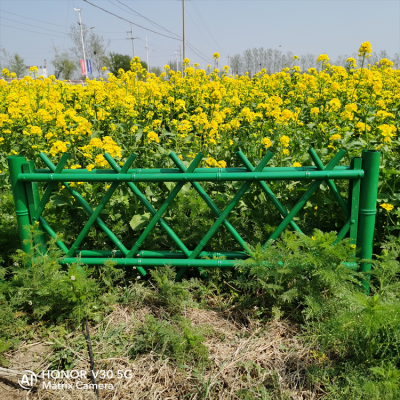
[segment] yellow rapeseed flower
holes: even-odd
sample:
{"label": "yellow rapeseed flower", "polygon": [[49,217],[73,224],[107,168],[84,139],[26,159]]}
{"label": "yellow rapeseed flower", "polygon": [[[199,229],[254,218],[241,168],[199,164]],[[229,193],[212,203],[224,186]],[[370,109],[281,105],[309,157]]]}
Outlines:
{"label": "yellow rapeseed flower", "polygon": [[363,56],[367,58],[370,57],[371,57],[372,48],[371,47],[371,43],[369,42],[363,42],[359,49],[359,56]]}
{"label": "yellow rapeseed flower", "polygon": [[392,209],[393,211],[394,206],[388,203],[384,203],[379,206],[381,207],[387,211],[390,212]]}
{"label": "yellow rapeseed flower", "polygon": [[156,132],[152,131],[147,134],[148,142],[148,143],[152,143],[150,142],[155,141],[157,143],[159,143],[159,138]]}
{"label": "yellow rapeseed flower", "polygon": [[332,141],[340,140],[341,139],[341,135],[339,134],[336,134],[332,135],[329,139]]}
{"label": "yellow rapeseed flower", "polygon": [[262,140],[262,144],[266,147],[264,148],[268,148],[272,146],[272,143],[270,139],[266,137],[265,136]]}
{"label": "yellow rapeseed flower", "polygon": [[289,146],[290,138],[288,136],[284,135],[280,138],[280,142],[284,147],[288,147]]}
{"label": "yellow rapeseed flower", "polygon": [[329,58],[327,54],[321,54],[317,59],[317,63],[322,63],[322,65],[325,65],[327,62],[328,64]]}

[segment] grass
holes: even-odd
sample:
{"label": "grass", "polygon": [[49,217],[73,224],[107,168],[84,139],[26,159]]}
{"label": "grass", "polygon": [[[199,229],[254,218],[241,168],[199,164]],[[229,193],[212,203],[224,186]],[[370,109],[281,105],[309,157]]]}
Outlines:
{"label": "grass", "polygon": [[[0,366],[23,371],[90,369],[83,320],[89,318],[92,345],[96,370],[114,370],[114,376],[105,382],[115,385],[112,391],[100,390],[100,398],[105,399],[278,399],[400,399],[400,356],[399,261],[400,245],[397,239],[389,238],[383,245],[368,276],[345,267],[342,263],[354,257],[354,250],[348,240],[333,245],[335,234],[315,231],[313,238],[287,233],[265,251],[260,246],[252,247],[248,261],[238,262],[235,270],[209,270],[207,279],[199,279],[195,272],[182,282],[174,282],[175,270],[169,266],[153,269],[145,279],[139,279],[135,270],[121,271],[111,263],[94,269],[77,263],[63,268],[58,262],[60,255],[54,243],[50,241],[47,254],[40,254],[33,244],[37,227],[30,230],[31,254],[11,251],[5,252],[0,284]],[[39,387],[30,394],[31,399],[95,398],[92,390],[52,390]],[[23,393],[12,379],[0,379],[0,393],[19,396]],[[14,231],[16,222],[6,213],[9,205],[6,198],[1,206],[4,211],[0,218]],[[117,371],[131,371],[131,379],[117,379]],[[370,283],[370,293],[366,293],[361,281],[368,279]]]}

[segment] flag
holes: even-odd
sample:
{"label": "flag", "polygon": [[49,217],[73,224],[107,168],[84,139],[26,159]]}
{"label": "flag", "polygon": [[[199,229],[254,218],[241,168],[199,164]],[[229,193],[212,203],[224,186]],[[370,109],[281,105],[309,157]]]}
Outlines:
{"label": "flag", "polygon": [[92,71],[91,60],[86,60],[87,68],[87,72],[90,74],[92,74]]}
{"label": "flag", "polygon": [[82,58],[80,61],[81,70],[81,74],[84,75],[86,74],[85,62]]}

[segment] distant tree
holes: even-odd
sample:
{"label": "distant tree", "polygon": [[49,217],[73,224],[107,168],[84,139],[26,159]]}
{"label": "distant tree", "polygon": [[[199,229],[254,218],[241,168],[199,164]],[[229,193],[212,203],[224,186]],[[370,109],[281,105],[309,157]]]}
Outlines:
{"label": "distant tree", "polygon": [[254,69],[254,73],[253,75],[258,72],[262,69],[261,67],[260,52],[257,48],[253,48],[252,50]]}
{"label": "distant tree", "polygon": [[236,55],[232,56],[230,63],[230,68],[232,72],[233,75],[240,75],[242,71],[243,63],[242,58],[240,54],[234,54]]}
{"label": "distant tree", "polygon": [[282,70],[283,66],[282,57],[282,53],[280,50],[276,49],[274,49],[272,55],[273,53],[273,66],[271,72],[271,73],[275,73]]}
{"label": "distant tree", "polygon": [[109,55],[107,62],[108,64],[107,66],[109,71],[115,75],[116,76],[118,75],[118,71],[121,69],[125,71],[125,72],[130,70],[130,63],[131,59],[128,55],[124,55],[117,53],[111,52]]}
{"label": "distant tree", "polygon": [[8,69],[10,63],[11,55],[6,51],[4,47],[0,47],[0,69],[6,68]]}
{"label": "distant tree", "polygon": [[57,79],[65,79],[67,80],[72,79],[74,73],[77,69],[78,61],[67,51],[60,52],[58,48],[54,46],[53,48],[54,54],[54,59],[51,61],[55,69],[55,73],[54,74]]}
{"label": "distant tree", "polygon": [[19,78],[25,75],[26,73],[26,69],[25,60],[20,56],[16,53],[10,58],[10,59],[8,68],[10,72],[14,72],[17,76]]}
{"label": "distant tree", "polygon": [[95,70],[98,76],[102,76],[102,68],[107,61],[107,57],[106,52],[109,45],[110,41],[106,43],[103,38],[104,37],[99,35],[94,32],[90,32],[92,33],[88,36],[87,43],[88,49],[87,58],[91,60],[93,70]]}
{"label": "distant tree", "polygon": [[[73,54],[76,59],[83,59],[83,52],[80,27],[81,26],[73,24],[70,28],[68,35],[72,41],[73,45],[70,49],[71,53]],[[83,36],[83,38],[85,46],[85,51],[87,52],[88,51],[88,47],[87,40],[91,32],[87,27],[86,25],[82,24]]]}
{"label": "distant tree", "polygon": [[292,68],[295,63],[295,60],[293,60],[294,53],[290,51],[289,51],[284,55],[282,55],[282,65],[283,63],[282,69],[285,68]]}
{"label": "distant tree", "polygon": [[395,53],[391,60],[394,63],[393,68],[398,69],[400,68],[400,57],[399,53]]}
{"label": "distant tree", "polygon": [[375,64],[379,64],[379,61],[385,58],[386,59],[390,59],[390,57],[385,49],[378,52],[380,53],[374,52],[372,53],[371,57],[368,61],[368,63],[372,65]]}
{"label": "distant tree", "polygon": [[163,71],[163,69],[162,68],[158,66],[153,66],[155,67],[150,67],[150,73],[154,73],[157,77],[160,76]]}
{"label": "distant tree", "polygon": [[[92,69],[97,72],[98,77],[102,75],[102,68],[107,62],[107,57],[106,53],[107,49],[110,44],[110,40],[106,42],[102,36],[92,31],[82,24],[83,35],[86,59],[91,59]],[[69,49],[76,59],[83,59],[83,52],[81,35],[80,26],[72,25],[71,26],[68,34],[74,46]]]}
{"label": "distant tree", "polygon": [[167,63],[168,66],[169,64],[170,69],[174,71],[180,71],[182,70],[181,66],[182,67],[181,63],[178,59],[178,63],[177,64],[176,60],[169,60]]}
{"label": "distant tree", "polygon": [[[125,72],[130,70],[130,67],[131,57],[127,55],[123,55],[118,53],[111,52],[108,57],[106,61],[108,70],[116,76],[118,75],[118,71],[121,69],[125,71]],[[142,68],[144,68],[147,72],[147,63],[143,61],[141,61]]]}
{"label": "distant tree", "polygon": [[148,69],[147,64],[145,61],[141,61],[142,68],[146,69],[147,72],[147,67]]}
{"label": "distant tree", "polygon": [[252,72],[254,68],[254,61],[253,54],[251,50],[252,49],[246,49],[243,54],[243,61],[244,67],[246,72],[248,72],[250,77],[252,76]]}

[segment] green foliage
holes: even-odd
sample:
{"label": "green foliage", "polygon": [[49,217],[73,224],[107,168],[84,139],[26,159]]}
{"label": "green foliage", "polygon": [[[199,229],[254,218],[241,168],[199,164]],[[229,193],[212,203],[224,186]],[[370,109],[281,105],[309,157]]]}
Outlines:
{"label": "green foliage", "polygon": [[[126,72],[130,71],[131,67],[130,62],[131,64],[131,57],[127,55],[123,55],[118,53],[111,52],[107,60],[107,66],[110,72],[114,74],[116,76],[118,76],[119,72],[120,68],[121,69]],[[147,70],[147,65],[145,62],[141,61],[141,66]]]}
{"label": "green foliage", "polygon": [[77,69],[77,63],[75,59],[71,56],[69,52],[65,51],[61,52],[58,48],[54,46],[53,48],[54,54],[54,58],[52,61],[55,70],[54,74],[57,80],[62,78],[68,80],[72,79],[74,73]]}
{"label": "green foliage", "polygon": [[14,204],[11,192],[6,191],[4,192],[0,192],[0,245],[1,252],[0,261],[4,261],[4,265],[9,265],[11,262],[11,256],[20,246],[20,245],[17,227],[17,222],[15,217],[15,213]]}
{"label": "green foliage", "polygon": [[78,323],[91,311],[92,302],[99,290],[99,284],[88,276],[92,273],[91,269],[76,263],[69,265],[67,271],[58,263],[61,253],[55,247],[54,241],[49,244],[49,251],[42,255],[39,250],[39,246],[34,244],[38,232],[35,228],[29,231],[30,237],[27,241],[31,246],[31,252],[27,254],[19,250],[14,257],[14,263],[11,272],[13,279],[0,283],[0,292],[3,293],[9,304],[13,307],[31,314],[33,318],[38,319],[43,318],[60,322],[65,319],[71,319]]}
{"label": "green foliage", "polygon": [[[288,233],[283,238],[264,249],[259,245],[251,250],[249,260],[238,262],[238,271],[243,274],[232,280],[232,284],[244,291],[244,296],[239,300],[238,307],[254,305],[259,316],[266,315],[275,318],[289,317],[303,323],[305,337],[316,350],[311,351],[316,364],[308,370],[310,379],[324,385],[329,394],[327,398],[342,399],[399,399],[400,359],[400,284],[399,241],[393,237],[382,244],[382,252],[372,264],[373,268],[368,274],[358,272],[346,262],[354,261],[354,250],[347,239],[335,244],[336,235],[332,233],[325,233],[315,230],[313,238]],[[369,282],[370,292],[360,283],[364,280]]]}
{"label": "green foliage", "polygon": [[163,71],[163,69],[161,67],[157,66],[152,66],[154,67],[150,67],[150,73],[154,73],[157,77],[160,76]]}
{"label": "green foliage", "polygon": [[36,321],[41,321],[61,324],[67,322],[73,326],[79,325],[83,318],[87,316],[98,320],[110,302],[115,302],[117,295],[117,283],[123,278],[124,272],[113,267],[112,261],[94,270],[78,262],[63,267],[59,262],[61,255],[60,251],[56,248],[55,241],[50,240],[48,244],[48,251],[43,255],[39,250],[39,246],[34,243],[39,234],[38,228],[29,228],[29,237],[26,242],[30,244],[32,250],[27,254],[19,250],[13,257],[14,263],[9,267],[0,269],[0,318],[1,338],[9,339],[17,337],[27,329],[27,324]]}
{"label": "green foliage", "polygon": [[310,379],[321,384],[325,385],[327,393],[326,399],[351,400],[396,400],[400,398],[400,371],[391,361],[383,363],[381,366],[369,367],[366,364],[356,365],[352,362],[345,362],[340,366],[336,366],[336,368],[323,368],[319,367],[311,368],[309,372]]}
{"label": "green foliage", "polygon": [[369,366],[378,366],[384,359],[388,362],[400,362],[400,307],[399,298],[400,284],[398,277],[400,270],[400,264],[397,260],[400,249],[400,243],[392,239],[383,245],[382,255],[377,260],[373,262],[374,268],[371,274],[371,294],[356,290],[350,286],[339,287],[337,291],[333,291],[331,296],[325,299],[323,303],[314,297],[308,296],[305,303],[307,307],[305,314],[308,321],[309,334],[318,335],[320,344],[323,350],[339,355],[344,358],[351,358],[359,364],[364,363]]}
{"label": "green foliage", "polygon": [[[237,268],[240,274],[237,278],[232,280],[232,285],[244,291],[244,295],[239,301],[246,306],[252,304],[263,309],[268,310],[277,318],[305,305],[306,299],[310,298],[319,303],[339,292],[350,285],[361,291],[361,286],[357,277],[361,275],[348,267],[345,263],[354,261],[354,252],[348,239],[335,243],[336,237],[335,232],[327,233],[315,230],[312,238],[301,234],[297,235],[290,232],[285,233],[282,239],[274,243],[270,243],[266,250],[260,245],[250,248],[249,259],[237,262]],[[258,293],[257,300],[253,300],[252,294]],[[292,317],[302,319],[301,314],[297,314]]]}
{"label": "green foliage", "polygon": [[131,352],[132,356],[153,351],[163,357],[167,357],[175,360],[180,364],[203,364],[207,362],[208,358],[208,351],[204,344],[205,338],[198,328],[192,327],[190,320],[179,318],[175,319],[173,324],[169,321],[156,319],[151,315],[147,315],[144,323],[139,329],[136,339],[136,343]]}
{"label": "green foliage", "polygon": [[118,302],[123,305],[129,305],[134,309],[139,308],[149,299],[153,297],[154,290],[147,285],[143,282],[135,282],[121,288],[119,293]]}
{"label": "green foliage", "polygon": [[21,56],[16,53],[11,57],[9,64],[9,68],[10,72],[14,72],[17,76],[18,78],[22,78],[25,75],[26,71],[25,61]]}
{"label": "green foliage", "polygon": [[154,279],[157,292],[155,293],[156,301],[167,310],[173,313],[179,313],[186,307],[193,307],[197,305],[194,300],[192,291],[194,286],[196,286],[197,281],[193,279],[190,281],[175,282],[174,278],[176,274],[175,269],[169,266],[158,268],[151,271],[151,277]]}

